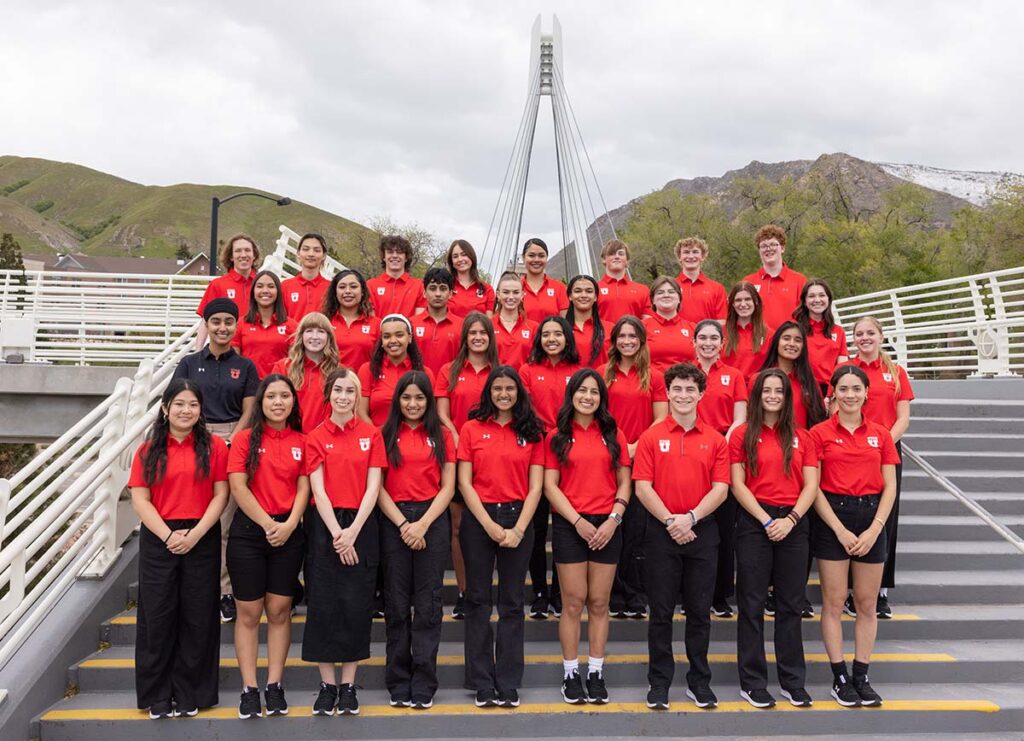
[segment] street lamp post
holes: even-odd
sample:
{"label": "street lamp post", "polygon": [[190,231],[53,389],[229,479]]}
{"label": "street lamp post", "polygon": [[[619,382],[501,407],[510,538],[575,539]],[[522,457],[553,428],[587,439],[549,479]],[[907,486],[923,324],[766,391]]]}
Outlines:
{"label": "street lamp post", "polygon": [[235,194],[223,199],[213,196],[211,204],[211,230],[209,254],[210,264],[208,273],[212,276],[217,275],[217,254],[218,212],[221,205],[239,197],[250,196],[262,198],[273,202],[280,206],[286,206],[292,203],[291,199],[287,197],[277,198],[256,192],[245,192]]}

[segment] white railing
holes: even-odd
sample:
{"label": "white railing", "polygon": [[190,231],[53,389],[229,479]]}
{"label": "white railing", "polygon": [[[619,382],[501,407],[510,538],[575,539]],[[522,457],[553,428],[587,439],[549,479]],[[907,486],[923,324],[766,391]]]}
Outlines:
{"label": "white railing", "polygon": [[833,308],[838,321],[849,331],[857,318],[866,315],[876,316],[884,326],[887,340],[898,362],[915,378],[980,376],[984,375],[1005,376],[1024,373],[1024,267],[1020,267],[959,278],[911,286],[836,300]]}
{"label": "white railing", "polygon": [[[283,279],[297,274],[301,269],[297,259],[297,249],[300,235],[284,225],[279,226],[280,235],[275,244],[275,250],[264,258],[261,268],[267,270],[273,270]],[[344,265],[328,256],[321,271],[325,277],[330,278],[340,270],[345,269]]]}

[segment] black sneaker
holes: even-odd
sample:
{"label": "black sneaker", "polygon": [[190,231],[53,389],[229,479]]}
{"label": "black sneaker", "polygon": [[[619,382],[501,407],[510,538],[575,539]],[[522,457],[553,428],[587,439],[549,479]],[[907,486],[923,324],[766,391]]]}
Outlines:
{"label": "black sneaker", "polygon": [[564,701],[569,704],[582,704],[586,702],[586,696],[583,688],[583,684],[578,671],[574,670],[570,676],[563,679],[561,693]]}
{"label": "black sneaker", "polygon": [[586,686],[587,702],[597,704],[604,704],[609,701],[609,697],[604,680],[603,673],[592,672],[587,675]]}
{"label": "black sneaker", "polygon": [[782,689],[781,692],[782,696],[788,700],[794,707],[809,707],[813,706],[813,700],[804,688],[797,688],[792,690]]}
{"label": "black sneaker", "polygon": [[220,618],[222,623],[232,622],[236,619],[237,613],[236,605],[233,595],[229,594],[222,594],[220,601]]}
{"label": "black sneaker", "polygon": [[549,602],[549,613],[556,617],[560,617],[562,612],[562,603],[560,595],[554,595]]}
{"label": "black sneaker", "polygon": [[647,606],[642,600],[638,600],[629,606],[628,611],[633,619],[646,619],[648,616]]}
{"label": "black sneaker", "polygon": [[252,688],[246,687],[241,694],[238,715],[240,719],[258,718],[262,716],[262,705],[258,688]]}
{"label": "black sneaker", "polygon": [[156,720],[173,717],[173,708],[170,701],[162,701],[153,704],[149,710],[149,718],[152,720]]}
{"label": "black sneaker", "polygon": [[882,698],[874,690],[871,686],[866,675],[862,677],[854,677],[852,684],[860,700],[861,705],[867,707],[876,707],[882,705]]}
{"label": "black sneaker", "polygon": [[382,594],[377,594],[374,600],[373,619],[383,619],[385,615],[384,610],[384,600]]}
{"label": "black sneaker", "polygon": [[891,619],[893,614],[886,595],[879,595],[876,604],[876,614],[878,619]]}
{"label": "black sneaker", "polygon": [[412,702],[410,698],[397,695],[391,695],[389,699],[389,705],[392,707],[411,707]]}
{"label": "black sneaker", "polygon": [[199,711],[196,706],[187,706],[175,704],[174,709],[172,713],[172,717],[178,717],[182,716],[189,717],[195,717]]}
{"label": "black sneaker", "polygon": [[741,690],[740,694],[742,699],[746,700],[749,704],[756,708],[765,709],[775,707],[776,701],[766,689],[754,689],[752,690]]}
{"label": "black sneaker", "polygon": [[530,609],[530,618],[538,620],[543,620],[547,618],[549,605],[548,599],[546,595],[542,593],[537,593]]}
{"label": "black sneaker", "polygon": [[860,696],[854,686],[845,675],[834,679],[831,691],[831,695],[835,699],[837,703],[844,707],[859,707],[862,703]]}
{"label": "black sneaker", "polygon": [[712,606],[712,612],[715,616],[723,618],[729,618],[735,615],[734,611],[727,600],[715,601]]}
{"label": "black sneaker", "polygon": [[670,706],[668,697],[669,693],[668,688],[664,687],[650,687],[647,696],[646,703],[648,708],[656,710],[669,710]]}
{"label": "black sneaker", "polygon": [[433,697],[420,696],[418,697],[413,697],[411,701],[410,707],[417,710],[423,710],[431,708],[433,704]]}
{"label": "black sneaker", "polygon": [[852,594],[849,594],[844,604],[843,608],[843,612],[848,615],[852,617],[857,617],[857,611]]}
{"label": "black sneaker", "polygon": [[452,617],[456,620],[464,620],[465,616],[465,598],[463,593],[459,593],[452,610]]}
{"label": "black sneaker", "polygon": [[679,609],[679,613],[682,617],[686,615],[686,610],[684,605],[680,605]]}
{"label": "black sneaker", "polygon": [[321,681],[319,691],[315,702],[312,708],[312,715],[330,716],[334,714],[334,710],[338,697],[338,687],[333,684],[328,684]]}
{"label": "black sneaker", "polygon": [[809,600],[805,598],[801,611],[801,617],[804,619],[810,619],[815,617],[815,612],[813,607]]}
{"label": "black sneaker", "polygon": [[502,691],[498,691],[498,705],[502,707],[511,707],[515,708],[520,706],[520,700],[518,692],[515,688],[510,690]]}
{"label": "black sneaker", "polygon": [[355,684],[339,684],[338,693],[337,709],[338,715],[358,715],[360,711]]}
{"label": "black sneaker", "polygon": [[475,706],[479,708],[496,707],[499,705],[498,694],[494,689],[490,688],[476,691]]}
{"label": "black sneaker", "polygon": [[623,619],[632,618],[634,615],[632,611],[623,605],[617,605],[610,608],[609,611],[611,617],[619,619]]}
{"label": "black sneaker", "polygon": [[705,685],[704,686],[688,687],[686,691],[687,697],[691,699],[698,708],[715,708],[718,704],[718,700],[716,696],[709,686]]}
{"label": "black sneaker", "polygon": [[767,616],[775,616],[776,612],[776,600],[774,592],[769,591],[764,604],[764,614]]}
{"label": "black sneaker", "polygon": [[267,684],[264,695],[267,716],[288,715],[288,706],[285,697],[285,693],[280,683]]}

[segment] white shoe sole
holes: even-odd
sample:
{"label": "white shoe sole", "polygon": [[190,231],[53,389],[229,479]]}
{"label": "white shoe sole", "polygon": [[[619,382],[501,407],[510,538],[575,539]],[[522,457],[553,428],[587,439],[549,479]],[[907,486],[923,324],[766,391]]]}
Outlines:
{"label": "white shoe sole", "polygon": [[792,706],[797,707],[813,707],[813,700],[805,702],[799,702],[795,701],[789,691],[783,689],[779,692],[783,697],[789,701]]}
{"label": "white shoe sole", "polygon": [[354,709],[337,710],[337,716],[348,715],[359,715],[360,710],[358,708]]}
{"label": "white shoe sole", "polygon": [[741,690],[740,695],[742,699],[746,701],[752,706],[759,709],[768,709],[774,707],[775,703],[763,703],[754,701],[750,695],[745,691]]}
{"label": "white shoe sole", "polygon": [[840,699],[837,692],[833,689],[830,693],[833,698],[840,706],[845,707],[858,707],[862,704],[859,700],[855,702],[844,701]]}
{"label": "white shoe sole", "polygon": [[698,701],[694,693],[688,688],[686,692],[687,697],[694,702],[697,707],[703,709],[713,708],[717,707],[718,702],[702,702]]}
{"label": "white shoe sole", "polygon": [[326,717],[333,716],[335,712],[333,708],[328,711],[321,711],[313,710],[310,714],[314,717]]}

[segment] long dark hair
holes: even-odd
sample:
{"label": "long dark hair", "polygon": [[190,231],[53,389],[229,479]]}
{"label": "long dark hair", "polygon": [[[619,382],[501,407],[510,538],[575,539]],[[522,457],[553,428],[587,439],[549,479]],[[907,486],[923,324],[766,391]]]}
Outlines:
{"label": "long dark hair", "polygon": [[498,365],[497,344],[492,322],[486,315],[480,312],[474,311],[467,314],[463,320],[460,336],[459,348],[451,364],[449,377],[448,392],[453,392],[457,384],[459,372],[465,364],[469,355],[468,340],[469,331],[475,323],[479,323],[483,326],[489,339],[488,348],[486,352],[487,363],[492,369]]}
{"label": "long dark hair", "polygon": [[810,312],[806,305],[807,296],[810,289],[814,287],[821,287],[824,291],[828,300],[828,308],[822,315],[822,332],[825,337],[829,337],[835,325],[832,311],[833,295],[831,290],[827,283],[821,279],[813,278],[808,280],[801,291],[799,305],[792,313],[793,318],[801,327],[804,331],[805,335],[809,336],[813,333],[810,323]]}
{"label": "long dark hair", "polygon": [[763,387],[766,379],[775,378],[781,381],[783,390],[784,402],[774,429],[783,452],[783,472],[787,478],[790,474],[790,466],[792,458],[792,447],[796,426],[793,410],[792,388],[788,376],[779,368],[770,368],[761,371],[757,376],[750,391],[747,425],[743,441],[743,445],[747,461],[747,468],[753,476],[758,476],[757,444],[764,425],[764,412],[762,402]]}
{"label": "long dark hair", "polygon": [[350,276],[354,276],[360,285],[361,295],[359,306],[359,312],[365,317],[373,316],[373,308],[366,280],[359,271],[352,269],[343,269],[334,275],[324,297],[322,313],[331,320],[340,312],[340,303],[337,297],[337,286],[341,279]]}
{"label": "long dark hair", "polygon": [[[422,356],[411,328],[411,322],[396,317],[386,320],[390,322],[401,322],[409,333],[410,341],[406,351],[411,363],[412,369],[418,371],[423,371],[424,367]],[[372,379],[376,379],[380,374],[385,353],[382,340],[384,320],[380,326],[380,335],[376,343],[370,358],[370,370]]]}
{"label": "long dark hair", "polygon": [[763,319],[763,303],[757,290],[752,284],[746,281],[739,281],[733,286],[728,295],[727,301],[728,303],[724,342],[722,355],[730,355],[735,352],[738,344],[738,337],[739,317],[733,305],[736,295],[743,290],[751,296],[754,306],[754,310],[749,322],[752,328],[752,352],[757,353],[767,339],[767,328]]}
{"label": "long dark hair", "polygon": [[244,320],[250,324],[260,322],[260,315],[255,297],[256,283],[263,277],[268,276],[272,278],[276,288],[277,294],[273,312],[273,320],[275,324],[284,324],[287,319],[287,312],[284,303],[282,285],[280,280],[274,272],[269,270],[262,270],[256,274],[249,292],[249,305]]}
{"label": "long dark hair", "polygon": [[301,433],[302,427],[301,414],[296,390],[290,379],[286,376],[281,374],[270,374],[260,382],[255,395],[255,403],[247,425],[251,430],[249,442],[249,449],[246,461],[246,472],[250,479],[254,476],[260,462],[259,449],[267,422],[262,406],[263,400],[268,388],[272,383],[280,381],[286,383],[292,395],[293,401],[292,409],[285,422],[286,427]]}
{"label": "long dark hair", "polygon": [[484,422],[496,418],[498,413],[491,396],[492,385],[499,378],[511,379],[515,384],[517,391],[517,400],[512,410],[511,426],[517,437],[530,442],[539,442],[543,437],[543,427],[536,414],[529,396],[517,371],[509,365],[497,365],[490,373],[485,383],[478,406],[473,407],[468,414],[468,418]]}
{"label": "long dark hair", "polygon": [[445,262],[453,277],[457,278],[458,274],[453,264],[452,257],[452,252],[457,245],[466,256],[470,258],[471,262],[471,267],[469,271],[470,277],[473,282],[481,282],[478,270],[478,261],[476,252],[472,245],[465,239],[456,239],[450,245],[445,256]]}
{"label": "long dark hair", "polygon": [[421,369],[406,372],[398,381],[391,402],[388,417],[382,429],[382,433],[390,467],[399,467],[403,464],[398,446],[398,440],[400,425],[404,420],[400,405],[400,397],[409,386],[415,385],[426,395],[426,410],[420,423],[424,426],[428,440],[432,445],[435,459],[442,470],[447,462],[444,433],[444,429],[437,412],[436,403],[429,377]]}
{"label": "long dark hair", "polygon": [[800,354],[793,363],[795,373],[800,385],[802,398],[807,415],[807,423],[808,429],[828,418],[818,383],[814,377],[809,361],[807,335],[799,324],[793,321],[786,321],[781,324],[772,337],[762,370],[778,367],[779,356],[778,347],[781,336],[786,331],[794,329],[800,332],[803,342]]}
{"label": "long dark hair", "polygon": [[605,377],[606,384],[610,387],[617,380],[619,363],[623,357],[617,347],[617,340],[623,327],[627,325],[633,328],[637,335],[640,345],[634,359],[634,366],[637,371],[640,390],[646,393],[650,390],[652,372],[646,329],[643,324],[637,317],[628,314],[619,318],[611,331]]}
{"label": "long dark hair", "polygon": [[619,468],[618,462],[621,451],[617,436],[617,425],[608,408],[608,394],[606,385],[600,375],[594,369],[584,368],[573,374],[566,387],[565,396],[557,417],[557,431],[551,440],[552,449],[560,462],[564,464],[567,460],[572,446],[572,428],[575,412],[573,404],[573,396],[586,379],[594,379],[598,386],[600,397],[599,405],[593,417],[598,425],[610,456],[610,467],[614,471]]}
{"label": "long dark hair", "polygon": [[569,305],[566,315],[566,321],[572,329],[575,325],[575,307],[571,299],[572,287],[582,280],[590,281],[594,289],[595,297],[592,312],[593,331],[589,357],[587,364],[591,364],[598,358],[603,348],[605,337],[605,330],[599,316],[598,305],[600,291],[598,283],[592,276],[581,274],[572,278],[567,287],[567,291],[570,297]]}
{"label": "long dark hair", "polygon": [[561,327],[565,340],[565,348],[561,355],[560,360],[569,364],[579,364],[579,356],[572,328],[564,317],[557,315],[552,315],[543,319],[537,327],[532,347],[527,363],[538,364],[548,358],[542,346],[541,336],[544,325],[550,322],[555,322]]}
{"label": "long dark hair", "polygon": [[201,411],[197,422],[192,429],[194,454],[196,462],[195,479],[200,480],[210,476],[211,433],[207,430],[205,417],[202,411],[203,399],[201,389],[190,379],[178,378],[170,381],[161,398],[160,407],[157,416],[146,437],[146,449],[142,459],[144,480],[149,487],[162,480],[166,473],[168,437],[170,430],[169,418],[165,411],[179,394],[185,391],[191,391],[198,399]]}

